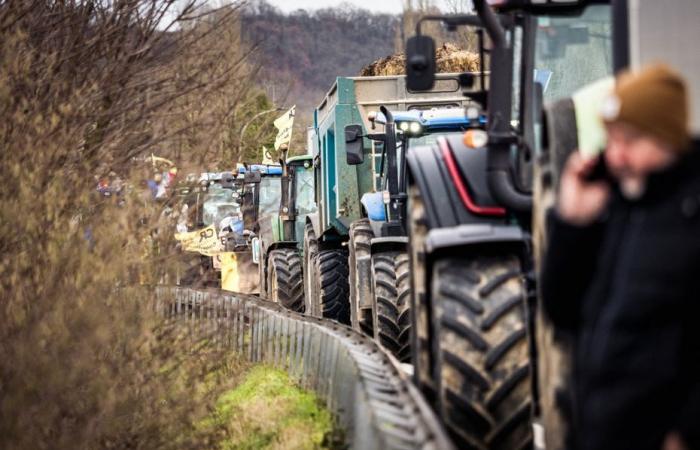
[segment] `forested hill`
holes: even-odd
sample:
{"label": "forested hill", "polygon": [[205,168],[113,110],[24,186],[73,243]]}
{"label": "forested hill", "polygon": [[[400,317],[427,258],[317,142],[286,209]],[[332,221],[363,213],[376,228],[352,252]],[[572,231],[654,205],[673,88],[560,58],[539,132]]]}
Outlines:
{"label": "forested hill", "polygon": [[310,12],[301,9],[288,15],[264,2],[256,2],[247,9],[242,21],[242,34],[249,43],[258,43],[259,47],[256,57],[263,65],[260,81],[276,104],[298,104],[304,116],[320,101],[337,76],[357,76],[362,68],[378,58],[392,54],[400,17],[383,14],[373,14],[368,11],[347,6]]}

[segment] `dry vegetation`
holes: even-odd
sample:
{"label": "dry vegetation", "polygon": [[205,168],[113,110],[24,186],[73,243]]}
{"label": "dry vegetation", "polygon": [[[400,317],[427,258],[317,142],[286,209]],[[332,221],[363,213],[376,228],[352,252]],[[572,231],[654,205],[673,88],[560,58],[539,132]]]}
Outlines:
{"label": "dry vegetation", "polygon": [[[246,147],[231,130],[241,130],[241,117],[269,104],[250,86],[255,69],[246,62],[247,51],[236,39],[237,6],[194,19],[203,12],[185,4],[181,29],[163,27],[174,0],[58,1],[0,0],[0,253],[0,449],[206,448],[227,430],[197,427],[227,383],[211,382],[231,376],[231,367],[212,347],[188,340],[144,309],[148,293],[120,288],[154,263],[144,265],[142,241],[154,224],[140,194],[145,155],[154,153],[175,158],[181,163],[231,164]],[[124,206],[95,195],[96,180],[112,170],[129,182]],[[261,125],[250,132],[266,134]]]}
{"label": "dry vegetation", "polygon": [[[436,49],[436,69],[438,73],[475,72],[479,70],[479,54],[462,50],[453,44],[445,43]],[[361,76],[377,76],[398,75],[405,74],[406,58],[404,53],[400,53],[377,60],[362,69]]]}

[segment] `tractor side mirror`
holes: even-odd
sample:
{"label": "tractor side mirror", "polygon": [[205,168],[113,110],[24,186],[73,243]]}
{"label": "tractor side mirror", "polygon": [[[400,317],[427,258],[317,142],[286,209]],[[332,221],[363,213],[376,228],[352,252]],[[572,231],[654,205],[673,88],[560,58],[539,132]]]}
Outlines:
{"label": "tractor side mirror", "polygon": [[345,132],[346,159],[347,165],[357,165],[362,164],[364,160],[363,145],[363,130],[361,125],[353,124],[355,125],[347,125],[344,130]]}
{"label": "tractor side mirror", "polygon": [[435,81],[436,66],[435,43],[430,36],[417,35],[407,39],[406,50],[406,62],[407,86],[409,91],[426,91],[433,88]]}

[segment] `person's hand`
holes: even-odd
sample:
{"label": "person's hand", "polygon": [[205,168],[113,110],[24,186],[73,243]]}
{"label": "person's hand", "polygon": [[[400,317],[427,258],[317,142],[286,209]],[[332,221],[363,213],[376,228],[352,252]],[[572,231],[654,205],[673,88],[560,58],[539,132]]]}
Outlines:
{"label": "person's hand", "polygon": [[607,203],[610,193],[610,185],[605,181],[589,181],[584,178],[593,170],[597,159],[584,159],[579,152],[575,151],[570,156],[564,168],[562,175],[559,195],[557,203],[557,213],[562,220],[573,225],[584,226],[591,224],[600,216]]}
{"label": "person's hand", "polygon": [[662,446],[662,450],[688,450],[688,448],[685,444],[681,436],[676,432],[670,432],[666,437]]}

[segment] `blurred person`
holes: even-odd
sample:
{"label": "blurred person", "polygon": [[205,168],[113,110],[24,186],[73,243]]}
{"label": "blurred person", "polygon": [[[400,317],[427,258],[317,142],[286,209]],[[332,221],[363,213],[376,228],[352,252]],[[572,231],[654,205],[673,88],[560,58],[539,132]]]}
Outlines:
{"label": "blurred person", "polygon": [[573,336],[572,420],[567,448],[586,450],[600,449],[675,450],[700,448],[700,299],[695,282],[700,279],[700,153],[691,146],[685,81],[668,67],[657,63],[637,73],[619,75],[614,92],[600,111],[608,133],[607,149],[599,160],[585,160],[577,151],[569,158],[562,175],[559,198],[550,219],[551,233],[543,270],[541,289],[544,309],[558,331]]}
{"label": "blurred person", "polygon": [[162,175],[159,173],[155,173],[152,179],[149,179],[147,182],[148,187],[151,193],[151,199],[155,199],[158,193],[159,185],[162,180]]}

